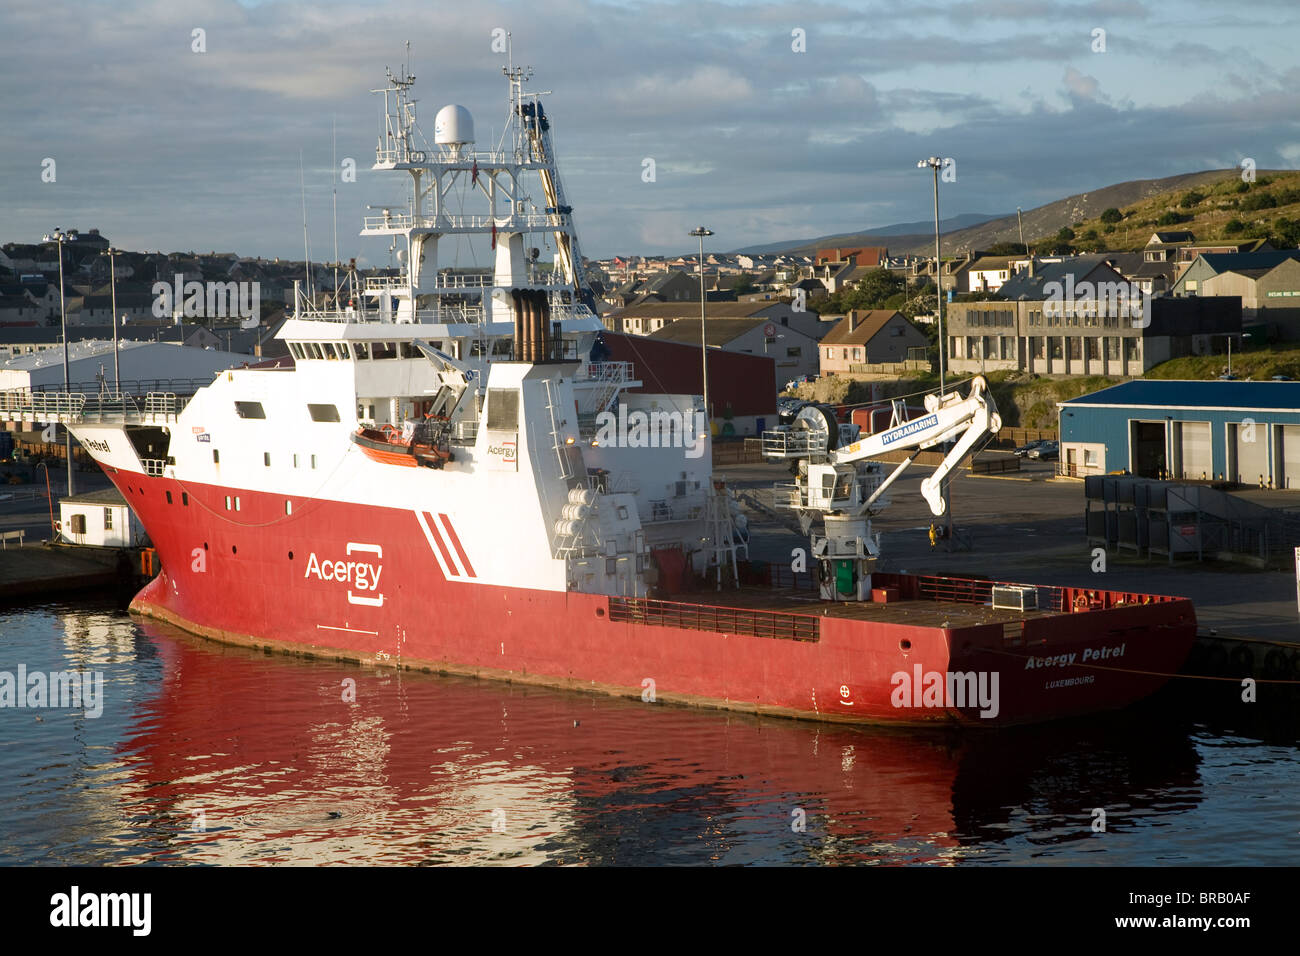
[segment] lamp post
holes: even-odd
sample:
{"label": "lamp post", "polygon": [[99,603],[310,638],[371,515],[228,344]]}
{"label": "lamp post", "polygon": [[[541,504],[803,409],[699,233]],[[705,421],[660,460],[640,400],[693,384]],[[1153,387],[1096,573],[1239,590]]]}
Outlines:
{"label": "lamp post", "polygon": [[[62,246],[70,237],[57,227],[53,233],[44,236],[44,241],[58,243],[58,254],[61,322],[63,345],[63,362],[65,393],[70,408],[70,384],[69,363],[63,267]],[[68,496],[74,495],[74,485],[71,434],[66,425],[64,425],[68,490]]]}
{"label": "lamp post", "polygon": [[[946,393],[946,382],[945,338],[943,324],[942,300],[943,302],[938,192],[939,171],[943,165],[942,158],[932,156],[917,162],[918,168],[930,168],[933,174],[935,235],[936,295],[940,375],[940,397]],[[949,491],[949,483],[944,483],[943,490],[944,511],[947,521],[945,539],[947,551],[951,552],[953,531],[952,514]],[[951,446],[945,442],[945,450]]]}
{"label": "lamp post", "polygon": [[945,380],[946,376],[945,347],[942,312],[942,302],[943,294],[941,278],[940,239],[938,193],[938,177],[944,161],[940,158],[932,156],[917,162],[918,168],[929,168],[933,171],[934,185],[935,249],[936,271],[936,295],[940,377],[940,395],[944,394],[946,390]]}
{"label": "lamp post", "polygon": [[699,269],[701,308],[701,330],[703,399],[706,422],[706,428],[711,434],[711,419],[709,399],[707,367],[707,348],[705,302],[704,274],[703,269],[703,238],[715,234],[703,226],[699,226],[688,234],[699,239]]}
{"label": "lamp post", "polygon": [[105,252],[110,258],[112,321],[114,352],[115,391],[121,395],[118,337],[118,321],[115,292],[115,258],[121,254],[120,250],[110,247]]}

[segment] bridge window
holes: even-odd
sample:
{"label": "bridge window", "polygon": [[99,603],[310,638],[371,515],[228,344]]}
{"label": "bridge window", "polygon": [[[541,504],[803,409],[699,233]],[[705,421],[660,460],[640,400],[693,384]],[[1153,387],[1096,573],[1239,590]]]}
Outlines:
{"label": "bridge window", "polygon": [[339,356],[336,351],[333,343],[325,343],[323,347],[325,352],[325,358],[328,360],[337,360]]}
{"label": "bridge window", "polygon": [[400,345],[402,358],[420,358],[421,354],[414,344],[409,342],[402,342]]}
{"label": "bridge window", "polygon": [[362,342],[357,342],[352,344],[352,346],[355,356],[358,360],[369,358],[369,348],[368,343]]}
{"label": "bridge window", "polygon": [[337,406],[333,404],[318,404],[308,403],[307,407],[312,420],[316,422],[338,422],[341,420]]}
{"label": "bridge window", "polygon": [[372,345],[372,358],[376,360],[395,359],[397,354],[395,343],[387,342],[374,342]]}
{"label": "bridge window", "polygon": [[235,401],[235,408],[236,412],[241,418],[250,419],[265,419],[266,417],[263,406],[260,402],[244,401]]}

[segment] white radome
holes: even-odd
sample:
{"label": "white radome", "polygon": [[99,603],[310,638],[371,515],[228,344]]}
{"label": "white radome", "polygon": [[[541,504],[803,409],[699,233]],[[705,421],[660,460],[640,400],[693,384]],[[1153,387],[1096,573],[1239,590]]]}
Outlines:
{"label": "white radome", "polygon": [[439,110],[435,118],[434,133],[435,143],[439,145],[461,145],[474,143],[473,119],[468,109],[458,105],[448,105]]}

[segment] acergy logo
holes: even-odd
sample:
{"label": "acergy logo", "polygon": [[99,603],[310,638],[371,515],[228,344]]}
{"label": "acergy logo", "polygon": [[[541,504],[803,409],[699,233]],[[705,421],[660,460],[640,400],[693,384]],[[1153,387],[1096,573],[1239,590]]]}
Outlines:
{"label": "acergy logo", "polygon": [[[320,559],[314,551],[310,554],[304,574],[305,578],[314,576],[317,580],[345,584],[348,588],[347,596],[349,603],[368,606],[379,607],[383,605],[383,594],[378,592],[382,570],[382,547],[375,544],[348,542],[346,546],[346,555],[350,558],[355,554],[374,555],[374,564],[366,560],[346,560]],[[370,592],[369,594],[355,592]]]}

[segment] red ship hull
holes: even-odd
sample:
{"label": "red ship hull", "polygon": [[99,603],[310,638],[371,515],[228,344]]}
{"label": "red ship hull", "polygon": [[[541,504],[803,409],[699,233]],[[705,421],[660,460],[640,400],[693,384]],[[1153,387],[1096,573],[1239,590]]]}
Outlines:
{"label": "red ship hull", "polygon": [[[110,475],[144,523],[161,558],[162,572],[135,598],[132,609],[218,641],[313,655],[708,706],[819,720],[895,724],[967,723],[984,726],[1024,723],[1119,708],[1153,693],[1181,666],[1195,638],[1195,616],[1189,600],[1066,590],[1064,613],[1030,615],[1018,622],[928,624],[908,608],[961,611],[959,603],[919,603],[930,582],[917,577],[878,575],[880,583],[900,590],[903,610],[890,621],[838,616],[839,607],[803,600],[792,614],[691,602],[626,601],[599,595],[478,584],[449,518],[446,547],[460,551],[465,576],[450,581],[433,558],[420,518],[413,511],[315,499],[304,503],[285,521],[282,496],[239,490],[243,504],[238,524],[217,517],[229,489],[185,483],[189,505],[183,505],[181,482],[110,470]],[[922,679],[954,672],[997,674],[995,707],[922,694]],[[382,549],[382,568],[361,581],[365,553],[345,561],[344,544],[359,539]],[[707,593],[700,600],[722,603],[729,596]],[[963,582],[938,579],[960,592]]]}

